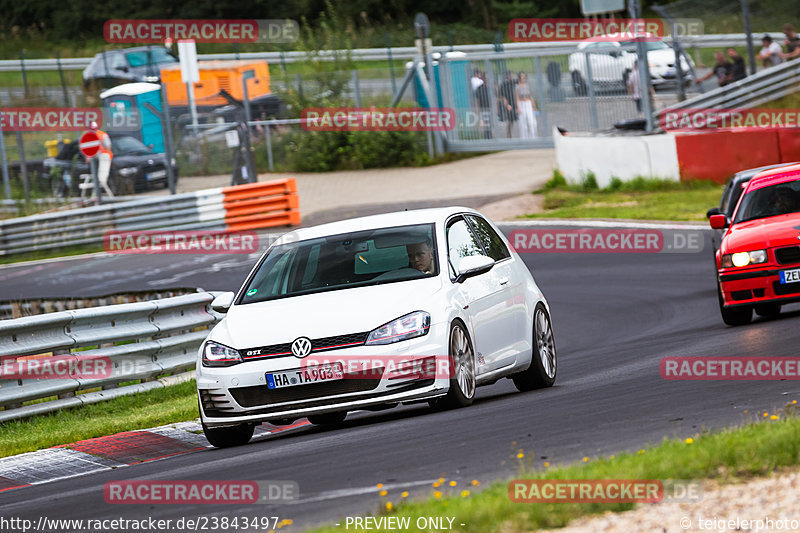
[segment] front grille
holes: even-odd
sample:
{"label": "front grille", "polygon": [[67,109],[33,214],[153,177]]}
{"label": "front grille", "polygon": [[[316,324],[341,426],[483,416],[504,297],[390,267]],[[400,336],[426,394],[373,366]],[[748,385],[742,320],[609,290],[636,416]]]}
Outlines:
{"label": "front grille", "polygon": [[800,263],[800,246],[790,246],[792,247],[777,248],[775,252],[776,259],[779,264],[787,264]]}
{"label": "front grille", "polygon": [[[346,398],[332,398],[314,399],[299,403],[292,404],[289,408],[294,409],[307,409],[337,404],[344,402],[352,402],[370,399],[380,398],[382,396],[386,396],[428,387],[434,384],[434,379],[428,380],[418,380],[399,388],[381,393],[372,393],[350,396]],[[227,412],[217,412],[212,415],[216,417],[231,417],[242,416],[242,414],[251,415],[268,414],[276,409],[269,407],[243,413]],[[210,412],[206,411],[207,415],[211,416]]]}
{"label": "front grille", "polygon": [[786,284],[782,284],[778,281],[773,282],[773,290],[776,295],[783,295],[796,294],[800,293],[800,282],[790,283]]}
{"label": "front grille", "polygon": [[275,389],[270,389],[265,385],[231,388],[230,392],[238,404],[244,407],[251,407],[303,400],[308,400],[321,397],[372,390],[379,385],[383,369],[375,369],[376,378],[360,378],[352,377],[339,380]]}
{"label": "front grille", "polygon": [[[312,352],[326,351],[351,347],[361,345],[366,341],[369,332],[362,332],[335,336],[311,340]],[[258,348],[254,348],[239,350],[240,354],[244,360],[249,361],[272,357],[287,356],[291,356],[291,342],[270,345]],[[248,355],[248,352],[253,352],[257,351],[260,353]]]}
{"label": "front grille", "polygon": [[210,416],[219,416],[222,412],[234,410],[235,408],[227,398],[226,394],[221,389],[199,389],[199,396],[204,412]]}

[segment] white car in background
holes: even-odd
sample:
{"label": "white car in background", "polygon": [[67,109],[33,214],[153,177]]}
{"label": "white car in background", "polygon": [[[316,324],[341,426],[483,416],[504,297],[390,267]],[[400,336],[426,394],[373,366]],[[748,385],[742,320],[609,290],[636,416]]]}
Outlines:
{"label": "white car in background", "polygon": [[[633,41],[588,40],[580,43],[576,52],[571,53],[568,60],[573,89],[576,95],[587,95],[587,81],[591,69],[591,77],[597,89],[620,88],[624,89],[637,56],[636,49],[637,42]],[[659,87],[674,84],[677,78],[674,49],[663,41],[646,41],[648,65],[653,87]],[[686,86],[693,81],[690,68],[694,68],[694,62],[684,54],[681,58],[682,77]]]}
{"label": "white car in background", "polygon": [[[292,231],[281,237],[264,253],[236,295],[230,292],[217,295],[211,307],[227,316],[213,328],[199,350],[196,378],[203,429],[209,442],[218,448],[248,443],[255,426],[265,421],[285,425],[305,416],[314,424],[340,424],[350,410],[377,410],[408,402],[428,402],[435,406],[461,407],[472,404],[476,387],[509,377],[520,391],[552,386],[556,376],[556,351],[548,304],[524,263],[493,224],[475,210],[453,207],[402,212],[360,218]],[[402,372],[427,366],[435,358],[435,372]],[[360,372],[360,362],[368,362],[371,372]]]}

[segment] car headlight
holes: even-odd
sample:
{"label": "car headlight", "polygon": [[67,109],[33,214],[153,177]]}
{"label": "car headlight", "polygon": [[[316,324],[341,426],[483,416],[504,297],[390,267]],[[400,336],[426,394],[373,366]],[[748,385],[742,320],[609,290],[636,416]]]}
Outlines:
{"label": "car headlight", "polygon": [[242,359],[238,351],[221,344],[211,341],[207,341],[203,348],[202,362],[203,366],[214,367],[228,366],[241,363]]}
{"label": "car headlight", "polygon": [[388,323],[370,332],[366,341],[365,345],[381,345],[394,343],[409,339],[426,335],[429,331],[431,319],[429,313],[421,311],[416,311]]}
{"label": "car headlight", "polygon": [[722,268],[734,267],[741,267],[753,264],[765,263],[767,260],[767,255],[766,250],[754,250],[756,251],[743,252],[739,252],[731,254],[724,254],[722,257]]}
{"label": "car headlight", "polygon": [[118,172],[121,176],[126,177],[136,174],[137,170],[136,168],[129,167],[127,168],[122,168],[118,170]]}

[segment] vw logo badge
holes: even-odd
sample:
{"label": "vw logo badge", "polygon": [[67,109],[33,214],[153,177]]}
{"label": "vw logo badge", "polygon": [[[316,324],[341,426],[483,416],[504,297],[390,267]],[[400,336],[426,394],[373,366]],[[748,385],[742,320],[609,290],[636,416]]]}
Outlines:
{"label": "vw logo badge", "polygon": [[312,348],[310,339],[306,337],[300,337],[293,341],[291,345],[291,350],[293,355],[299,358],[305,357],[311,352]]}

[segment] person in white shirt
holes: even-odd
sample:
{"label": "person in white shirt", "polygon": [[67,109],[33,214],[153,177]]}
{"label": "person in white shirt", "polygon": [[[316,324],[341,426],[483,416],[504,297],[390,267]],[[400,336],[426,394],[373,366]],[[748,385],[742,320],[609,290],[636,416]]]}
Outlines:
{"label": "person in white shirt", "polygon": [[782,49],[778,43],[775,43],[769,35],[764,35],[762,39],[762,48],[757,56],[762,60],[763,67],[767,68],[778,65],[784,61],[781,57]]}

